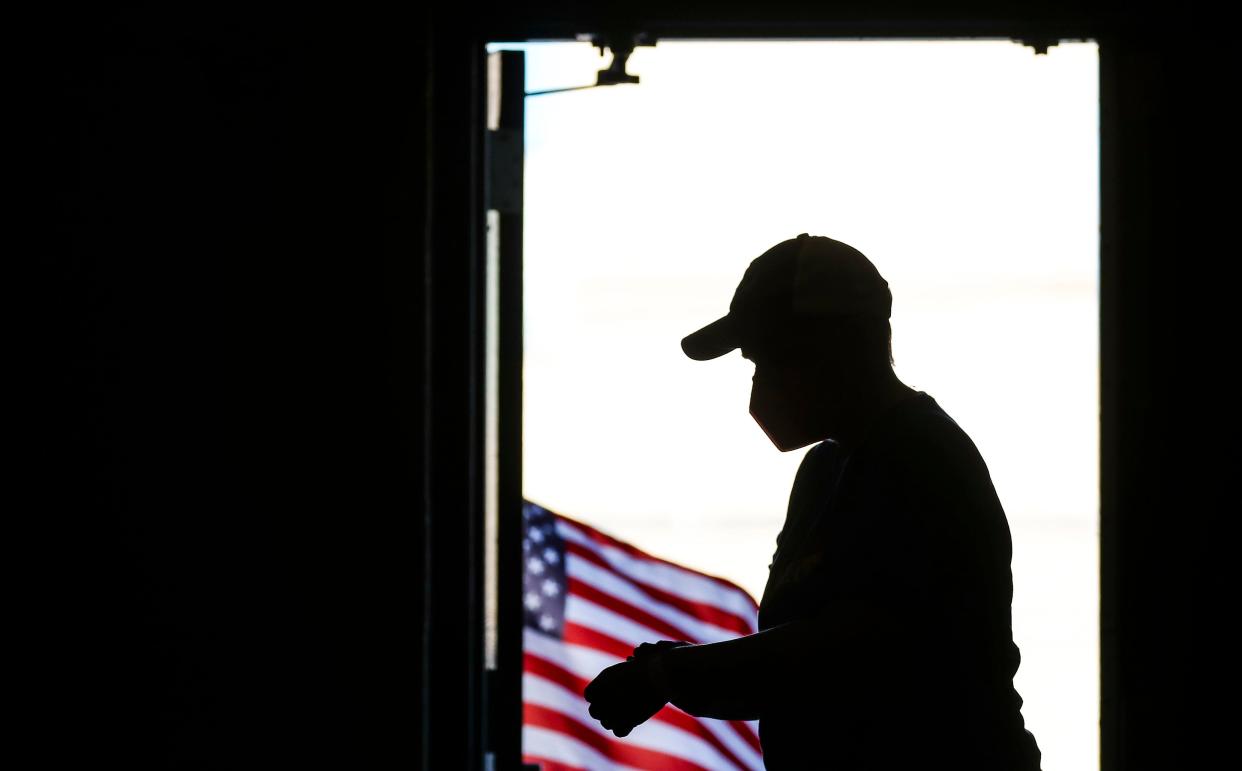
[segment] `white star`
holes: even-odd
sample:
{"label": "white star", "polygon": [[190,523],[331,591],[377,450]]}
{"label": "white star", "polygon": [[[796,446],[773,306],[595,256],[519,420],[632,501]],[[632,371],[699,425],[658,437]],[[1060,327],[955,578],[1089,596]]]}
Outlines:
{"label": "white star", "polygon": [[526,594],[524,603],[527,608],[532,611],[538,610],[541,604],[541,600],[538,594],[532,591]]}
{"label": "white star", "polygon": [[544,564],[537,558],[531,558],[526,565],[529,572],[535,575],[541,575],[544,571]]}
{"label": "white star", "polygon": [[535,543],[541,543],[544,539],[545,535],[541,529],[537,528],[532,528],[529,533],[530,540]]}
{"label": "white star", "polygon": [[559,584],[555,581],[551,579],[546,579],[542,585],[542,590],[543,594],[549,597],[555,597],[559,592]]}
{"label": "white star", "polygon": [[551,547],[549,547],[544,550],[543,554],[544,560],[550,564],[556,564],[559,558],[559,555],[555,549]]}
{"label": "white star", "polygon": [[548,615],[542,615],[539,622],[540,627],[546,631],[551,631],[555,626],[554,619]]}

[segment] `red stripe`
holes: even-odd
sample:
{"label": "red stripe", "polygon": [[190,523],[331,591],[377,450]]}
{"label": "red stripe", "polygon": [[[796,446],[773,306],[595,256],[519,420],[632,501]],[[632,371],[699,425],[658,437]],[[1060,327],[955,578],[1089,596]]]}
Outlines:
{"label": "red stripe", "polygon": [[572,766],[555,761],[543,758],[541,756],[530,754],[523,754],[523,763],[537,765],[541,771],[590,771],[584,767]]}
{"label": "red stripe", "polygon": [[663,771],[709,771],[703,767],[684,758],[664,752],[638,747],[600,734],[589,727],[560,712],[528,703],[523,705],[524,724],[536,726],[566,734],[586,744],[610,759],[639,768],[659,769]]}
{"label": "red stripe", "polygon": [[762,755],[762,748],[757,734],[753,728],[747,723],[742,721],[724,721],[757,753]]}
{"label": "red stripe", "polygon": [[523,671],[534,674],[556,683],[578,695],[582,695],[587,685],[586,680],[565,669],[554,662],[532,653],[525,651]]}
{"label": "red stripe", "polygon": [[577,578],[568,577],[568,590],[570,594],[576,595],[608,609],[664,635],[668,635],[669,639],[693,642],[703,642],[694,635],[629,603],[619,599]]}
{"label": "red stripe", "polygon": [[575,557],[588,561],[626,581],[645,593],[654,601],[665,603],[699,619],[742,635],[750,634],[757,631],[754,619],[748,620],[731,612],[710,604],[687,599],[671,593],[618,571],[603,557],[590,549],[579,544],[566,541],[566,551]]}
{"label": "red stripe", "polygon": [[[678,709],[667,707],[657,713],[653,719],[675,726],[708,742],[732,763],[742,769],[748,768],[719,738],[694,717]],[[527,651],[524,655],[524,671],[544,678],[558,684],[576,694],[581,695],[589,682],[553,662]],[[588,707],[584,699],[583,703],[584,713]],[[743,728],[749,728],[743,724]]]}
{"label": "red stripe", "polygon": [[573,525],[594,541],[601,544],[614,547],[633,556],[644,560],[663,564],[676,569],[711,581],[726,589],[739,594],[747,600],[757,610],[758,606],[748,592],[736,584],[726,579],[693,570],[672,561],[657,557],[643,551],[627,543],[620,541],[568,516],[549,511],[549,513]]}
{"label": "red stripe", "polygon": [[623,660],[632,655],[634,647],[600,632],[594,628],[581,625],[566,619],[564,624],[563,635],[564,641],[582,646],[613,655]]}

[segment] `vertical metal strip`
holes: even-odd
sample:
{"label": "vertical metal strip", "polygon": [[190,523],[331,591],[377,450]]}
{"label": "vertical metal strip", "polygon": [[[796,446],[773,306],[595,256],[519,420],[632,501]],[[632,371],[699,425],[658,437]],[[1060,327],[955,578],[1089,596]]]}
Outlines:
{"label": "vertical metal strip", "polygon": [[499,263],[498,492],[498,664],[494,711],[496,718],[494,739],[501,771],[520,768],[522,711],[521,682],[523,661],[522,642],[522,565],[521,556],[522,486],[523,266],[523,215],[522,200],[524,157],[525,87],[524,52],[504,50],[501,54],[501,82],[498,130],[511,136],[512,148],[509,186],[515,195],[499,213],[498,248]]}
{"label": "vertical metal strip", "polygon": [[1100,65],[1099,77],[1100,171],[1099,375],[1100,433],[1099,563],[1100,577],[1099,657],[1100,677],[1100,766],[1103,771],[1118,770],[1119,714],[1117,663],[1117,640],[1118,632],[1115,549],[1116,537],[1116,503],[1119,479],[1117,422],[1120,372],[1119,281],[1118,240],[1119,217],[1118,170],[1119,71],[1116,63],[1121,53],[1114,49],[1112,38],[1106,36],[1099,41]]}

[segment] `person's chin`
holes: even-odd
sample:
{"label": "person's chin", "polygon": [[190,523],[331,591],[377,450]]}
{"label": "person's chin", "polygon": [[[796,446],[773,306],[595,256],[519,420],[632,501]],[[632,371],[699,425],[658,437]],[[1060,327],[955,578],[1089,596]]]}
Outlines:
{"label": "person's chin", "polygon": [[[779,419],[772,421],[759,419],[752,406],[751,414],[757,424],[777,449],[783,453],[803,447],[814,442],[816,438],[806,436],[804,432],[797,430],[798,426],[795,422]],[[774,429],[770,427],[774,422],[778,426]]]}
{"label": "person's chin", "polygon": [[776,448],[782,452],[787,452],[799,449],[808,446],[816,440],[812,438],[804,438],[780,437],[780,438],[769,436]]}

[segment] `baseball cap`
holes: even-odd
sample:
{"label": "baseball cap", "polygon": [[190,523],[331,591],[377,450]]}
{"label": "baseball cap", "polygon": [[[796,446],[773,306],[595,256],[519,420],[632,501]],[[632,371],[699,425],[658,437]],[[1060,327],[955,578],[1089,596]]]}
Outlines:
{"label": "baseball cap", "polygon": [[890,317],[892,299],[888,284],[871,262],[858,249],[833,239],[804,233],[776,244],[751,262],[736,290],[726,315],[682,339],[682,349],[689,358],[702,361],[714,359],[748,343],[761,331],[779,333],[783,326],[797,323],[798,319],[826,315]]}

